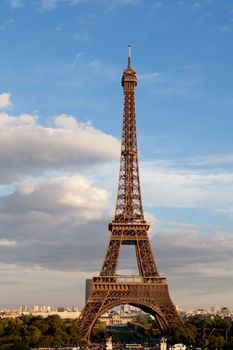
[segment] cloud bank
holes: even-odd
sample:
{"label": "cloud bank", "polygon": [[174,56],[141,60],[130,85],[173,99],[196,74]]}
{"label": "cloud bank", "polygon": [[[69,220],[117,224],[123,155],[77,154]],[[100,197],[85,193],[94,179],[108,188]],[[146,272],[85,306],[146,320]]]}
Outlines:
{"label": "cloud bank", "polygon": [[10,101],[11,95],[8,93],[4,93],[0,94],[0,109],[4,109],[10,107],[11,105],[11,99]]}
{"label": "cloud bank", "polygon": [[83,123],[79,122],[72,116],[62,115],[54,117],[51,121],[52,126],[48,127],[39,124],[39,117],[28,115],[12,116],[5,113],[0,113],[0,183],[8,183],[19,180],[26,176],[36,175],[40,175],[47,171],[78,171],[81,169],[91,167],[101,163],[116,159],[119,155],[120,150],[119,145],[119,141],[110,135],[96,129],[89,123]]}
{"label": "cloud bank", "polygon": [[[38,116],[23,114],[17,117],[2,111],[0,119],[0,272],[4,283],[2,303],[6,305],[9,297],[9,287],[15,284],[22,289],[27,285],[28,290],[22,303],[38,303],[46,298],[47,292],[52,294],[54,290],[51,280],[56,281],[57,300],[64,300],[65,288],[70,288],[74,304],[78,298],[81,305],[81,298],[76,297],[76,291],[83,292],[83,282],[85,278],[99,273],[108,243],[109,235],[107,224],[112,220],[114,211],[114,199],[111,195],[116,191],[117,184],[115,180],[116,171],[115,160],[119,161],[120,143],[116,138],[97,129],[89,123],[82,123],[73,116],[59,115],[50,119],[46,126],[42,124]],[[232,232],[218,225],[210,227],[206,224],[195,224],[185,221],[177,222],[172,219],[163,221],[155,216],[157,208],[169,209],[185,208],[201,210],[232,218],[233,209],[233,200],[231,195],[233,191],[232,154],[225,154],[179,160],[141,161],[140,166],[142,183],[143,199],[152,226],[150,232],[151,245],[161,273],[169,277],[169,284],[175,292],[176,303],[191,305],[195,294],[195,304],[199,301],[206,304],[217,299],[216,292],[229,298],[223,286],[227,284],[228,288],[232,289],[232,273],[229,269],[233,262],[232,252],[233,246]],[[137,273],[134,250],[127,252],[122,249],[119,270]],[[2,98],[2,107],[7,108],[10,104],[10,96]],[[59,285],[59,273],[66,282]],[[213,288],[216,278],[222,283]],[[45,282],[48,286],[47,291],[43,289]],[[29,295],[33,295],[38,301],[32,299]],[[40,296],[43,290],[45,296]]]}
{"label": "cloud bank", "polygon": [[[143,162],[141,171],[144,194],[146,201],[146,205],[149,207],[185,208],[194,208],[207,209],[213,211],[225,210],[233,207],[233,200],[232,196],[233,188],[233,174],[231,169],[204,169],[200,168],[192,169],[176,166],[175,164],[169,165],[163,165],[156,162]],[[215,166],[219,161],[219,157],[207,157],[206,162],[210,159],[216,161]],[[233,157],[229,155],[225,157],[226,162]],[[205,163],[204,158],[201,160]],[[222,160],[223,162],[224,157],[223,155]]]}

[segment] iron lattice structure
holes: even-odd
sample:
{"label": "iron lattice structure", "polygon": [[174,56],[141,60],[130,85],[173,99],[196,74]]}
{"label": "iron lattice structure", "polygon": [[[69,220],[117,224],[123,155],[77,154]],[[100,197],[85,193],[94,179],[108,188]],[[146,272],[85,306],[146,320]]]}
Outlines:
{"label": "iron lattice structure", "polygon": [[[124,70],[122,78],[122,84],[124,91],[124,105],[120,167],[118,188],[115,217],[109,227],[111,234],[109,244],[99,277],[93,277],[92,284],[92,290],[84,308],[78,320],[78,324],[81,336],[90,341],[90,337],[92,329],[97,319],[108,310],[121,304],[128,304],[140,307],[143,310],[153,315],[157,320],[159,325],[162,330],[176,326],[182,323],[179,315],[169,296],[167,278],[160,276],[153,256],[147,232],[150,226],[144,219],[139,177],[136,123],[135,102],[135,88],[137,84],[136,72],[131,68],[131,55],[129,46],[128,63],[128,67]],[[118,260],[120,252],[121,246],[126,244],[135,246],[136,255],[139,273],[139,276],[121,276],[117,275]]]}

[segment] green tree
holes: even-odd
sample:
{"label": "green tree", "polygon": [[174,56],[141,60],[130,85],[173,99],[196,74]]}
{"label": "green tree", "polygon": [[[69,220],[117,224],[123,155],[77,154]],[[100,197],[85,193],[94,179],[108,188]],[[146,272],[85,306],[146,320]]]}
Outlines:
{"label": "green tree", "polygon": [[36,327],[40,330],[42,334],[47,334],[49,327],[49,322],[48,324],[47,319],[43,319],[42,317],[37,317],[39,318],[34,318],[30,324]]}
{"label": "green tree", "polygon": [[233,340],[229,342],[226,342],[223,346],[223,350],[233,350]]}
{"label": "green tree", "polygon": [[93,329],[92,334],[95,337],[102,337],[106,329],[106,323],[99,320],[97,320],[95,324]]}
{"label": "green tree", "polygon": [[39,346],[38,345],[39,340],[42,334],[39,328],[35,327],[37,326],[30,325],[28,328],[28,336],[29,338],[30,346],[35,347]]}
{"label": "green tree", "polygon": [[30,348],[27,344],[21,343],[15,343],[17,344],[13,344],[9,346],[8,350],[30,350]]}
{"label": "green tree", "polygon": [[210,349],[214,349],[218,348],[216,349],[222,348],[222,347],[224,343],[224,338],[221,336],[217,336],[219,337],[213,336],[212,335],[207,338],[208,342],[208,348]]}
{"label": "green tree", "polygon": [[55,335],[58,330],[58,329],[62,328],[63,324],[63,322],[59,315],[52,315],[50,316],[48,316],[46,320],[49,325],[49,327],[47,333],[50,335]]}
{"label": "green tree", "polygon": [[77,327],[75,327],[74,322],[70,320],[63,320],[57,315],[52,315],[47,318],[37,317],[28,315],[26,316],[22,316],[18,318],[8,318],[0,319],[0,350],[7,350],[11,347],[23,347],[23,344],[26,348],[31,347],[57,347],[67,345],[78,345],[81,340],[79,336],[79,331]]}
{"label": "green tree", "polygon": [[43,335],[40,339],[38,343],[38,347],[52,347],[53,339],[54,338],[50,335]]}
{"label": "green tree", "polygon": [[4,334],[4,326],[0,318],[0,336]]}
{"label": "green tree", "polygon": [[182,343],[188,346],[189,346],[195,343],[195,341],[197,333],[197,329],[193,324],[189,323],[185,323],[185,324],[176,328],[172,330],[170,342],[174,344],[177,343]]}
{"label": "green tree", "polygon": [[79,335],[79,331],[77,327],[77,326],[73,325],[75,324],[70,324],[68,323],[66,330],[67,333],[70,337],[70,344],[73,345],[77,345],[81,343],[81,339]]}

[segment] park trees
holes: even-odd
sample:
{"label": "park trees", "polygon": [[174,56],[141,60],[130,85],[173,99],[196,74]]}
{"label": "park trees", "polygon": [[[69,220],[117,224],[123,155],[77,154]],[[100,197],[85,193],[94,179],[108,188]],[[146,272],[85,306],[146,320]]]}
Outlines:
{"label": "park trees", "polygon": [[32,347],[58,347],[68,345],[77,346],[81,341],[75,322],[70,320],[63,320],[57,315],[53,315],[46,318],[31,316],[24,316],[17,318],[4,318],[0,319],[0,350],[7,350],[16,349],[26,350]]}

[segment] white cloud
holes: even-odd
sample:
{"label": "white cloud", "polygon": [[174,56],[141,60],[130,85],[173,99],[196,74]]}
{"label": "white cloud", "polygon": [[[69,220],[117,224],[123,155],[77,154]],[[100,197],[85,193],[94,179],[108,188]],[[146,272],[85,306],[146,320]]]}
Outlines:
{"label": "white cloud", "polygon": [[183,7],[184,5],[184,1],[178,1],[177,5],[178,3],[178,6]]}
{"label": "white cloud", "polygon": [[8,20],[6,20],[1,23],[0,24],[0,31],[5,29],[10,25],[15,22],[15,20],[11,18]]}
{"label": "white cloud", "polygon": [[219,213],[226,214],[230,216],[231,217],[233,217],[233,205],[232,207],[228,207],[223,209],[224,208],[220,209],[216,209],[216,212]]}
{"label": "white cloud", "polygon": [[156,1],[154,5],[155,8],[159,8],[163,7],[163,3],[159,1]]}
{"label": "white cloud", "polygon": [[[95,186],[85,178],[78,176],[68,176],[70,177],[53,178],[46,181],[29,181],[19,185],[13,193],[0,198],[0,248],[1,252],[0,263],[8,265],[8,271],[11,266],[15,265],[26,267],[30,270],[37,269],[45,269],[44,276],[46,276],[46,271],[52,270],[65,271],[78,271],[77,280],[83,283],[82,270],[86,276],[100,268],[107,242],[107,224],[110,220],[105,212],[110,194],[106,190]],[[16,283],[17,279],[15,271],[7,275]],[[42,286],[38,286],[38,299],[41,292]],[[64,283],[60,279],[60,288],[64,288]],[[1,280],[2,282],[2,274],[0,270]],[[50,276],[56,274],[51,272]],[[42,274],[36,272],[37,276]]]}
{"label": "white cloud", "polygon": [[[74,209],[78,210],[82,209],[81,215],[83,219],[88,220],[92,220],[100,217],[101,211],[106,204],[107,200],[109,196],[107,192],[103,189],[94,187],[87,179],[75,176],[67,178],[51,179],[49,183],[50,185],[49,190],[51,189],[51,185],[60,191],[63,189],[64,193],[58,201],[58,204],[64,205],[71,210]],[[46,193],[47,190],[45,186]]]}
{"label": "white cloud", "polygon": [[195,229],[196,227],[195,225],[184,223],[182,223],[174,221],[170,220],[172,221],[168,221],[168,224],[179,229],[186,229],[190,230],[191,229]]}
{"label": "white cloud", "polygon": [[57,0],[42,0],[42,8],[45,10],[50,10],[56,8],[59,3],[59,1]]}
{"label": "white cloud", "polygon": [[[83,3],[92,2],[97,2],[105,4],[112,6],[117,5],[133,5],[141,1],[142,0],[94,0],[96,1],[90,0],[41,0],[42,8],[44,10],[50,10],[54,9],[58,6],[63,3],[65,3],[72,6],[78,5]],[[10,0],[13,1],[15,0]]]}
{"label": "white cloud", "polygon": [[205,170],[181,169],[173,167],[173,168],[157,166],[156,162],[143,162],[141,168],[141,175],[143,186],[144,197],[147,205],[152,207],[159,206],[165,207],[196,208],[204,208],[212,210],[228,208],[233,206],[233,199],[231,194],[233,191],[233,173],[229,172],[216,172]]}
{"label": "white cloud", "polygon": [[12,247],[16,246],[16,241],[12,240],[4,239],[0,239],[0,248],[3,247]]}
{"label": "white cloud", "polygon": [[233,164],[233,155],[232,153],[228,153],[226,154],[215,154],[206,156],[194,157],[187,159],[188,163],[194,166],[202,166],[221,165]]}
{"label": "white cloud", "polygon": [[229,25],[223,25],[220,29],[221,32],[227,32],[231,30],[231,26]]}
{"label": "white cloud", "polygon": [[153,72],[151,73],[140,74],[139,73],[138,78],[140,81],[145,80],[150,80],[155,81],[153,80],[160,81],[162,80],[161,74],[157,72]]}
{"label": "white cloud", "polygon": [[23,0],[8,0],[10,4],[13,8],[18,8],[22,6],[23,4]]}
{"label": "white cloud", "polygon": [[194,10],[199,10],[202,6],[202,4],[198,2],[194,2],[196,3],[193,3],[191,9]]}
{"label": "white cloud", "polygon": [[[30,182],[26,182],[21,184],[17,187],[15,192],[6,197],[4,197],[0,200],[7,202],[9,206],[5,207],[1,206],[2,212],[6,211],[2,208],[8,208],[9,210],[12,205],[12,214],[16,208],[16,210],[22,213],[23,212],[32,211],[30,212],[41,211],[47,213],[53,212],[59,214],[63,211],[64,212],[69,210],[73,211],[77,217],[92,219],[96,218],[95,210],[98,211],[97,217],[99,216],[99,212],[104,206],[108,198],[108,194],[106,190],[99,188],[93,186],[91,182],[83,177],[77,176],[69,176],[64,177],[54,178],[46,180]],[[22,202],[22,206],[20,207],[13,206],[14,200]],[[86,210],[90,210],[90,215],[86,215]]]}
{"label": "white cloud", "polygon": [[117,3],[124,5],[128,5],[135,4],[141,1],[142,0],[112,0],[112,4],[113,3],[119,4]]}
{"label": "white cloud", "polygon": [[[204,92],[200,85],[200,74],[196,74],[199,72],[192,72],[192,76],[187,78],[186,74],[179,75],[172,73],[167,74],[163,72],[151,72],[138,75],[139,79],[144,83],[150,83],[151,85],[149,90],[152,94],[161,96],[164,98],[171,96],[177,96],[185,98],[189,98],[193,99],[198,97],[203,96]],[[187,65],[180,68],[198,68],[197,66],[193,65]]]}
{"label": "white cloud", "polygon": [[19,127],[25,127],[36,126],[36,118],[37,117],[25,114],[24,114],[18,117],[11,116],[6,113],[0,113],[0,126],[2,130],[13,129]]}
{"label": "white cloud", "polygon": [[221,304],[222,300],[230,307],[233,307],[232,300],[228,291],[233,289],[233,272],[229,268],[233,263],[232,248],[233,250],[233,237],[231,232],[227,232],[218,227],[198,226],[194,227],[184,223],[172,223],[168,228],[161,227],[157,229],[157,234],[152,237],[152,245],[158,265],[160,273],[168,277],[168,282],[171,290],[174,297],[173,301],[185,307],[207,307],[213,304]]}
{"label": "white cloud", "polygon": [[82,123],[77,121],[73,116],[61,115],[53,118],[51,127],[46,127],[39,124],[37,117],[28,115],[22,115],[18,117],[12,116],[5,113],[0,113],[0,182],[5,183],[18,180],[23,177],[38,174],[42,174],[47,171],[77,171],[77,169],[88,168],[107,161],[119,158],[120,146],[119,141],[101,131],[96,129],[89,123]]}
{"label": "white cloud", "polygon": [[44,215],[56,215],[60,216],[63,212],[64,216],[68,211],[73,218],[79,222],[85,220],[98,219],[101,215],[101,211],[106,204],[109,196],[106,190],[93,186],[89,180],[79,176],[70,176],[66,177],[52,178],[48,180],[41,181],[27,182],[21,184],[17,187],[15,192],[5,197],[2,197],[0,203],[0,214],[8,213],[6,215],[27,215],[31,213],[36,213]]}
{"label": "white cloud", "polygon": [[11,106],[11,99],[10,101],[11,95],[8,93],[3,93],[1,94],[0,95],[0,109],[7,108]]}

